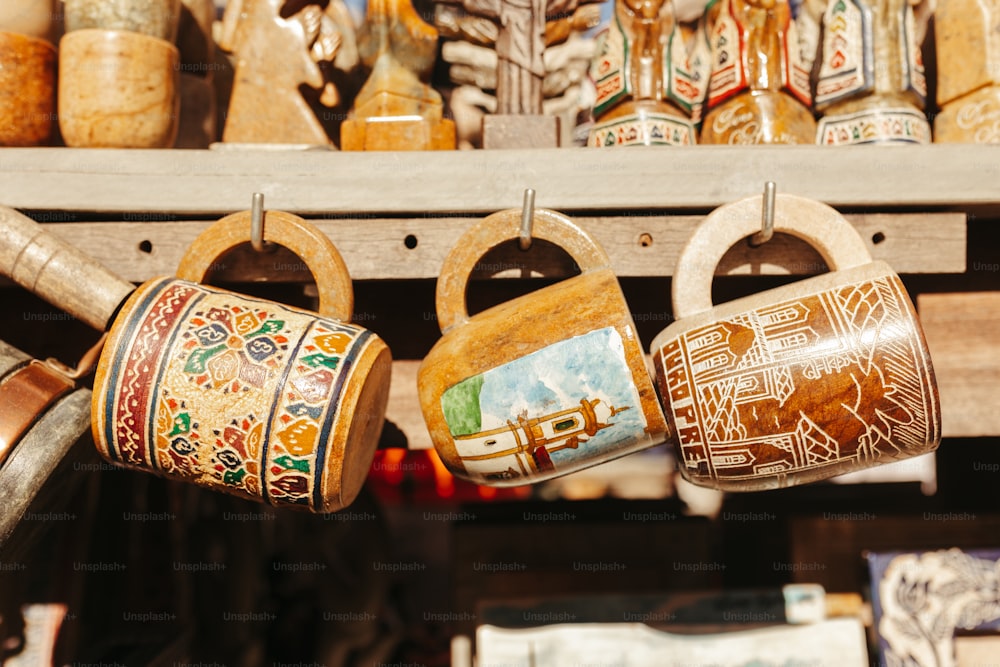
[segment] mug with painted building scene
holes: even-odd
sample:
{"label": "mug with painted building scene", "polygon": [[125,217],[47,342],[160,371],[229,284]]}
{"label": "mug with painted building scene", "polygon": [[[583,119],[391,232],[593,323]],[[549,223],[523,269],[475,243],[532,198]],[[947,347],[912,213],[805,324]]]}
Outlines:
{"label": "mug with painted building scene", "polygon": [[434,446],[448,468],[459,477],[484,485],[513,486],[554,478],[665,442],[668,436],[667,425],[657,400],[632,318],[607,255],[587,233],[566,216],[550,210],[534,210],[532,236],[561,246],[578,265],[582,273],[500,304],[472,316],[467,313],[465,296],[468,279],[483,255],[504,242],[519,237],[522,210],[512,209],[492,214],[467,230],[449,252],[437,283],[436,310],[443,336],[423,360],[418,376],[420,403]]}

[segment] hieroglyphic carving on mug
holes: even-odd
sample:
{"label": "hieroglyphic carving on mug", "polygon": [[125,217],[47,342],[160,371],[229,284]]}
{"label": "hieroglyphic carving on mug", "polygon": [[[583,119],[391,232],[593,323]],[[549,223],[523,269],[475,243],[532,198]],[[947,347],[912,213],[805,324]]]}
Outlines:
{"label": "hieroglyphic carving on mug", "polygon": [[685,332],[656,352],[678,439],[677,448],[685,473],[695,480],[722,485],[807,473],[834,474],[923,453],[939,428],[935,410],[931,371],[904,288],[896,276],[884,276],[754,309]]}

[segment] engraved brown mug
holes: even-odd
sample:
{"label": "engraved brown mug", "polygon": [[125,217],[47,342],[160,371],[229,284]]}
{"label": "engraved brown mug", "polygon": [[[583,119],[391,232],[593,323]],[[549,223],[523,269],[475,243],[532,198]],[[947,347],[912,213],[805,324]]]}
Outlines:
{"label": "engraved brown mug", "polygon": [[934,451],[940,442],[940,406],[933,368],[915,310],[899,278],[886,263],[872,260],[867,246],[855,230],[836,210],[818,202],[788,195],[776,197],[774,230],[796,236],[818,249],[831,272],[713,307],[710,297],[715,266],[732,245],[760,230],[761,195],[718,208],[705,219],[682,250],[671,286],[675,321],[655,338],[651,347],[660,399],[677,438],[675,449],[682,474],[695,484],[731,491],[758,491],[805,483]]}
{"label": "engraved brown mug", "polygon": [[448,255],[437,283],[436,303],[438,322],[443,335],[422,362],[418,374],[419,401],[434,445],[446,466],[457,476],[485,485],[508,486],[532,483],[563,475],[665,442],[668,432],[626,301],[604,250],[581,228],[563,214],[543,209],[534,210],[532,235],[562,247],[578,265],[582,273],[470,316],[465,301],[467,281],[482,256],[505,241],[519,238],[522,210],[511,209],[490,215],[467,230]]}
{"label": "engraved brown mug", "polygon": [[250,238],[250,212],[232,214],[213,224],[198,237],[182,259],[176,276],[148,280],[127,299],[111,326],[94,381],[93,434],[99,453],[112,462],[275,505],[325,512],[341,509],[352,502],[367,476],[384,421],[392,359],[385,343],[372,332],[349,323],[353,307],[353,293],[348,272],[336,248],[322,232],[288,212],[267,212],[268,239],[296,252],[313,270],[320,296],[320,314],[200,284],[218,256]]}

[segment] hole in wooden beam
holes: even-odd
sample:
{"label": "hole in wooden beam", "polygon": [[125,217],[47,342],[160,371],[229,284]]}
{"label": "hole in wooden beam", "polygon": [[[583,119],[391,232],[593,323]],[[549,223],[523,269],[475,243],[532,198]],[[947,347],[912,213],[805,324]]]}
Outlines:
{"label": "hole in wooden beam", "polygon": [[648,233],[642,233],[639,238],[639,242],[640,246],[644,247],[648,247],[653,244],[653,240],[652,236]]}
{"label": "hole in wooden beam", "polygon": [[153,246],[151,241],[147,240],[142,240],[138,245],[138,249],[143,253],[150,254],[152,251]]}
{"label": "hole in wooden beam", "polygon": [[885,241],[886,237],[884,233],[880,232],[876,232],[872,237],[872,242],[876,245],[881,243]]}
{"label": "hole in wooden beam", "polygon": [[411,249],[415,249],[418,244],[418,240],[416,236],[411,234],[404,237],[404,244],[406,248]]}

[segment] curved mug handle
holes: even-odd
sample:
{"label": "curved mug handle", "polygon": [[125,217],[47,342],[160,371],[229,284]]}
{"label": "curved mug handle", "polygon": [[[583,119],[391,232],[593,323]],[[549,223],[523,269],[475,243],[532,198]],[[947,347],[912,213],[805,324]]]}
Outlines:
{"label": "curved mug handle", "polygon": [[[353,287],[348,270],[339,252],[329,238],[316,227],[300,217],[283,211],[270,210],[265,213],[267,224],[267,239],[289,249],[303,260],[312,273],[318,289],[320,314],[343,322],[349,322],[353,312]],[[211,265],[217,258],[238,245],[251,241],[251,211],[243,211],[223,217],[203,231],[194,241],[181,259],[176,274],[180,279],[201,283],[210,271]]]}
{"label": "curved mug handle", "polygon": [[[443,333],[469,320],[466,303],[466,291],[469,277],[482,256],[504,242],[519,238],[522,214],[522,209],[508,209],[491,214],[471,227],[460,237],[446,257],[436,286],[436,307],[439,326]],[[584,272],[609,267],[610,260],[606,253],[589,234],[564,214],[547,209],[535,209],[532,221],[532,237],[548,241],[563,248]]]}
{"label": "curved mug handle", "polygon": [[[762,206],[762,194],[718,207],[704,219],[681,251],[672,281],[673,316],[678,320],[708,311],[713,307],[711,293],[715,271],[723,256],[735,243],[760,231],[760,213]],[[808,243],[818,251],[832,272],[872,263],[869,248],[855,229],[839,212],[827,205],[814,200],[787,194],[779,194],[775,196],[774,231],[792,235]]]}

